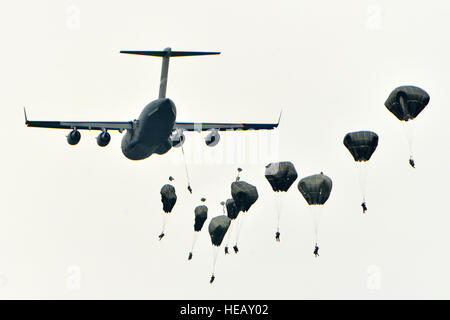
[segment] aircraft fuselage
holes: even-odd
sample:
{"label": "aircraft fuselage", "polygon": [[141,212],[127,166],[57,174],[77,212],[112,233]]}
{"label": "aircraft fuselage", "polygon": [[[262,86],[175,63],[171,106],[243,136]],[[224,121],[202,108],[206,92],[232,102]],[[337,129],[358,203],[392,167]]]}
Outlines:
{"label": "aircraft fuselage", "polygon": [[176,120],[176,108],[174,102],[167,98],[161,98],[151,102],[144,108],[139,117],[133,130],[128,130],[122,140],[121,146],[123,154],[129,159],[134,160],[141,160],[147,158],[153,154],[163,154],[167,152],[171,149],[172,145],[170,137]]}

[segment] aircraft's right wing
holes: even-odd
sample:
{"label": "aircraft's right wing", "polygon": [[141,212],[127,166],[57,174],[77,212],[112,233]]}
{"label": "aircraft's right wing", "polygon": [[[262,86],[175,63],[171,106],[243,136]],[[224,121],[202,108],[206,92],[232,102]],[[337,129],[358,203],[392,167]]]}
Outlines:
{"label": "aircraft's right wing", "polygon": [[96,130],[117,130],[121,132],[125,130],[133,129],[133,121],[123,122],[102,122],[80,121],[32,121],[28,120],[24,109],[25,115],[25,124],[29,127],[52,128],[59,129]]}
{"label": "aircraft's right wing", "polygon": [[132,122],[82,122],[50,121],[31,121],[27,120],[25,124],[29,127],[33,127],[50,128],[60,129],[95,130],[116,130],[121,131],[134,128]]}

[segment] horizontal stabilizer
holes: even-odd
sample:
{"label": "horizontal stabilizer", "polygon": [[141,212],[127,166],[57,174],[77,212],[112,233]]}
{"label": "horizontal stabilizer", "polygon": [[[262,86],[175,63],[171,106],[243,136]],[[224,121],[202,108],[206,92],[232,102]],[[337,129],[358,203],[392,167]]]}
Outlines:
{"label": "horizontal stabilizer", "polygon": [[169,61],[171,57],[193,56],[216,55],[220,54],[220,52],[206,52],[184,51],[174,51],[169,47],[168,47],[161,51],[120,51],[120,53],[129,54],[161,57],[162,59],[161,77],[160,83],[159,98],[165,98],[166,94],[168,74]]}
{"label": "horizontal stabilizer", "polygon": [[170,57],[191,56],[210,55],[216,55],[221,53],[219,52],[206,52],[184,51],[170,51],[164,50],[166,51],[120,51],[120,53],[129,54],[141,55],[150,56],[164,57],[168,55],[168,53]]}

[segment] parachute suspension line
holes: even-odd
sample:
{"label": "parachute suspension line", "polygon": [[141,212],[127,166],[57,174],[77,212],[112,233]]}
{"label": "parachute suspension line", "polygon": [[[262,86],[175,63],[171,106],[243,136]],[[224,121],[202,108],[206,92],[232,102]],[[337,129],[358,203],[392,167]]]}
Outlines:
{"label": "parachute suspension line", "polygon": [[212,284],[214,282],[215,276],[215,268],[218,254],[219,246],[217,246],[213,245],[213,261],[212,272],[210,280],[210,284]]}
{"label": "parachute suspension line", "polygon": [[199,234],[199,232],[195,232],[194,230],[193,243],[192,241],[191,254],[193,251],[198,238]]}
{"label": "parachute suspension line", "polygon": [[189,253],[188,260],[191,260],[193,255],[193,251],[198,238],[198,236],[199,232],[195,232],[194,230],[193,242],[192,243],[191,251]]}
{"label": "parachute suspension line", "polygon": [[274,192],[275,203],[277,214],[277,232],[279,232],[281,215],[282,214],[283,206],[282,206],[285,194],[287,193],[283,192]]}
{"label": "parachute suspension line", "polygon": [[277,230],[275,234],[275,240],[278,242],[280,242],[280,234],[281,236],[280,229],[280,222],[282,211],[282,206],[285,193],[286,192],[277,191],[279,192],[274,192],[275,202],[276,209],[277,213]]}
{"label": "parachute suspension line", "polygon": [[359,164],[359,176],[360,188],[363,200],[363,203],[365,203],[366,199],[367,184],[368,166],[368,161],[360,161]]}
{"label": "parachute suspension line", "polygon": [[163,213],[163,221],[161,234],[159,236],[159,240],[160,240],[164,237],[166,230],[166,226],[168,222],[168,218],[169,214],[167,213]]}
{"label": "parachute suspension line", "polygon": [[362,201],[361,206],[364,214],[367,210],[366,198],[367,184],[367,179],[369,162],[367,161],[360,161],[359,164],[359,176],[360,188],[362,197]]}
{"label": "parachute suspension line", "polygon": [[362,197],[362,201],[361,205],[363,213],[366,213],[367,209],[366,199],[367,181],[368,170],[369,162],[367,161],[359,161],[359,176],[360,188]]}
{"label": "parachute suspension line", "polygon": [[220,246],[213,246],[213,262],[212,271],[212,275],[213,277],[215,273],[215,269],[218,255],[219,247]]}
{"label": "parachute suspension line", "polygon": [[404,125],[403,126],[405,135],[407,139],[408,144],[409,152],[410,159],[413,159],[413,148],[414,128],[414,121],[410,120],[408,121],[404,121]]}
{"label": "parachute suspension line", "polygon": [[225,247],[229,247],[229,244],[233,228],[233,219],[230,224],[230,226],[227,232],[226,236],[227,238],[226,237]]}
{"label": "parachute suspension line", "polygon": [[[183,158],[183,160],[185,168],[186,176],[188,184],[188,188],[187,186],[188,191],[192,194],[192,187],[191,189],[189,174],[186,160],[183,143],[182,142],[181,147]],[[176,129],[179,136],[181,136],[182,132],[178,127],[177,129]]]}
{"label": "parachute suspension line", "polygon": [[162,233],[166,232],[165,231],[168,218],[168,214],[166,213],[164,213],[163,216],[163,220]]}
{"label": "parachute suspension line", "polygon": [[315,237],[315,244],[317,245],[319,241],[319,226],[323,209],[323,205],[310,205],[313,218],[314,227]]}
{"label": "parachute suspension line", "polygon": [[235,246],[237,247],[238,242],[240,235],[240,234],[244,220],[245,215],[242,212],[238,217],[237,219],[239,220],[238,223],[236,237],[236,241]]}

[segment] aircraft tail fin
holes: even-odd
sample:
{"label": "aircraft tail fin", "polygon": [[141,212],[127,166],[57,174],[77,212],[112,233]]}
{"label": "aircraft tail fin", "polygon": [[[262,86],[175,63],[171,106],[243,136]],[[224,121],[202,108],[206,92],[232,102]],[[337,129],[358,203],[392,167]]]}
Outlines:
{"label": "aircraft tail fin", "polygon": [[160,84],[159,97],[160,99],[166,97],[166,93],[168,74],[168,69],[170,57],[192,56],[211,55],[216,55],[221,53],[219,52],[206,52],[184,51],[172,51],[171,48],[166,48],[162,51],[120,51],[120,53],[129,54],[162,57],[163,59],[162,64]]}

